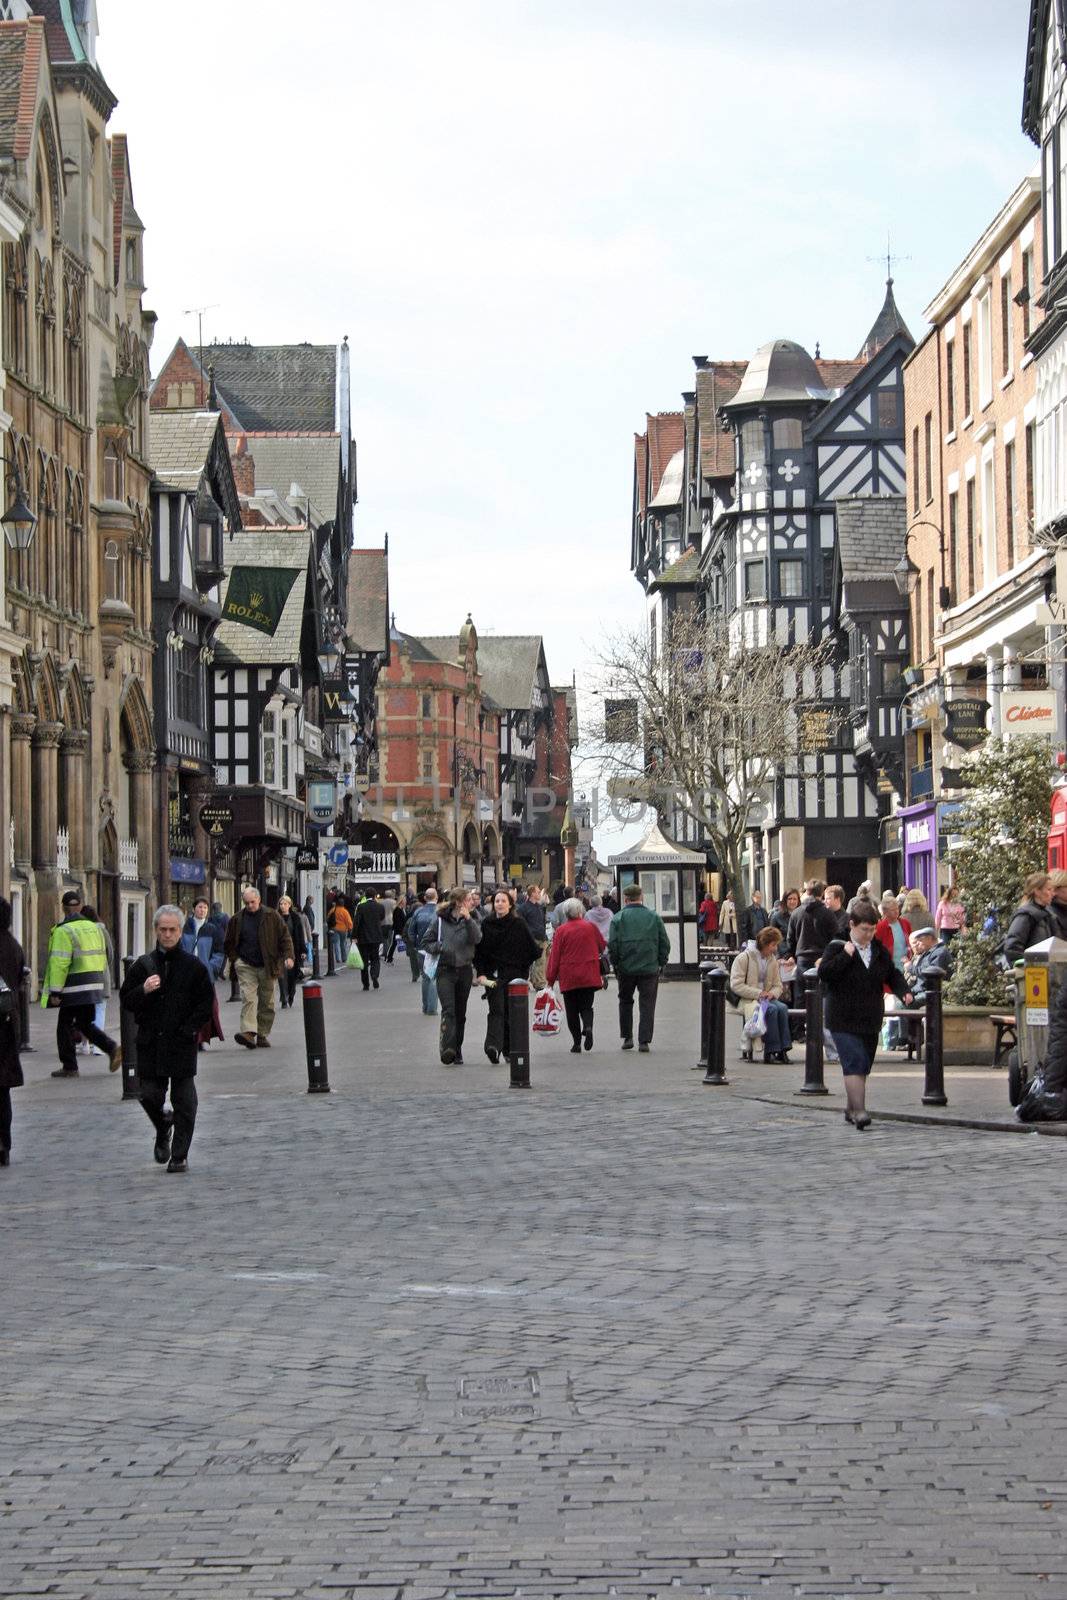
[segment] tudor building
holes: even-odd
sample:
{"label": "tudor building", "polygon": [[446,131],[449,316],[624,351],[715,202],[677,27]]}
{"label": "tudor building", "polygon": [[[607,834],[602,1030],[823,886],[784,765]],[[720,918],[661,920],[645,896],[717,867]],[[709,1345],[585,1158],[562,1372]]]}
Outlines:
{"label": "tudor building", "polygon": [[105,134],[116,101],[96,65],[95,7],[8,0],[0,27],[0,67],[13,92],[10,119],[0,123],[4,223],[17,219],[17,237],[3,246],[6,455],[38,521],[31,546],[9,555],[5,575],[7,620],[19,646],[9,656],[11,715],[5,720],[1,758],[13,825],[0,876],[13,901],[16,928],[37,973],[63,885],[76,881],[96,903],[120,954],[141,949],[149,903],[154,831],[149,552],[150,523],[146,445],[148,354],[154,318],[143,309],[142,226],[134,206],[126,140]]}
{"label": "tudor building", "polygon": [[[750,362],[735,393],[720,407],[719,424],[733,434],[735,454],[731,501],[717,497],[699,560],[708,613],[750,644],[815,640],[835,635],[834,584],[838,561],[840,503],[902,495],[905,477],[902,366],[914,343],[896,308],[890,280],[882,310],[854,362],[816,362],[799,344],[779,339],[763,347]],[[880,817],[886,808],[862,728],[853,729],[849,661],[842,647],[838,664],[826,671],[818,713],[802,719],[796,756],[775,776],[762,825],[751,833],[748,857],[750,884],[774,899],[786,886],[817,874],[841,883],[850,891],[877,868]],[[901,671],[907,659],[906,609],[901,601],[886,640],[888,663]]]}

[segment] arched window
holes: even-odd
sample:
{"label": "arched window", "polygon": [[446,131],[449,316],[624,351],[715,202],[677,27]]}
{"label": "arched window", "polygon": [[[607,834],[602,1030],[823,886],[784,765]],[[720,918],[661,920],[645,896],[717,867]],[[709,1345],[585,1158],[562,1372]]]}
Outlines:
{"label": "arched window", "polygon": [[69,568],[69,582],[66,602],[74,613],[83,617],[88,614],[86,555],[84,532],[84,485],[81,477],[67,469],[66,476],[65,507],[66,563]]}
{"label": "arched window", "polygon": [[103,466],[104,498],[119,501],[124,500],[125,476],[123,458],[114,440],[109,439],[105,447]]}
{"label": "arched window", "polygon": [[[34,480],[31,472],[29,447],[25,438],[12,433],[11,437],[15,460],[17,465],[21,488],[32,510],[34,504]],[[8,579],[25,591],[32,590],[33,560],[33,544],[30,549],[8,552]]]}
{"label": "arched window", "polygon": [[5,332],[5,355],[12,371],[21,376],[26,376],[28,355],[28,274],[26,244],[21,240],[5,248],[6,261],[4,314]]}
{"label": "arched window", "polygon": [[58,518],[58,488],[55,464],[42,454],[38,454],[38,483],[37,510],[39,521],[35,544],[39,545],[40,555],[38,572],[40,591],[49,601],[58,602],[60,583],[59,573]]}
{"label": "arched window", "polygon": [[65,282],[64,328],[64,397],[67,408],[74,417],[81,419],[85,409],[85,395],[82,324],[82,297],[80,287],[73,277],[68,275]]}
{"label": "arched window", "polygon": [[56,301],[53,270],[50,262],[37,255],[37,268],[37,382],[40,389],[47,397],[55,394],[55,343]]}

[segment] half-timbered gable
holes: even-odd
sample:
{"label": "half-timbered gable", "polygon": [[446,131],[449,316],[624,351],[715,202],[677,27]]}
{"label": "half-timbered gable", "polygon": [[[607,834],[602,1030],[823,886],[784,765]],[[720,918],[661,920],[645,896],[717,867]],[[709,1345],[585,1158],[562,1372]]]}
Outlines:
{"label": "half-timbered gable", "polygon": [[908,605],[893,577],[906,548],[906,507],[902,496],[875,499],[868,497],[844,498],[837,503],[838,538],[834,590],[834,618],[847,640],[849,665],[849,714],[857,769],[872,797],[887,796],[893,788],[899,789],[903,778],[904,736],[901,700],[903,689],[902,675],[909,661]]}

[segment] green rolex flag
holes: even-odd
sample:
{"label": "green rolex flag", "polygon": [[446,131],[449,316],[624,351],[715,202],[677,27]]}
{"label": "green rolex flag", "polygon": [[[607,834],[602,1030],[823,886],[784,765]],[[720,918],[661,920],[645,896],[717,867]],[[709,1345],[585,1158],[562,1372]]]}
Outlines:
{"label": "green rolex flag", "polygon": [[223,608],[223,620],[236,622],[273,636],[277,628],[294,583],[302,569],[273,568],[243,566],[234,568],[230,575],[226,598]]}

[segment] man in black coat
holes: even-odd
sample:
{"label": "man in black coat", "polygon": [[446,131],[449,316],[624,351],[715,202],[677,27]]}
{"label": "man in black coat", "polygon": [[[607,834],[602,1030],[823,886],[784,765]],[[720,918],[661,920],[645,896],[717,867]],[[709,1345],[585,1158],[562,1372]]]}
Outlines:
{"label": "man in black coat", "polygon": [[384,933],[382,904],[378,899],[365,898],[358,906],[354,915],[354,935],[364,964],[361,974],[362,986],[365,991],[369,989],[372,981],[375,990],[379,989],[381,947]]}
{"label": "man in black coat", "polygon": [[786,953],[795,957],[799,969],[805,971],[813,967],[822,956],[828,944],[838,936],[836,919],[823,902],[826,885],[823,880],[813,880],[807,887],[808,898],[802,900],[800,905],[790,916]]}
{"label": "man in black coat", "polygon": [[[164,904],[154,917],[156,947],[132,965],[120,988],[120,1004],[137,1016],[138,1073],[141,1083],[141,1102],[156,1131],[154,1158],[171,1173],[186,1173],[188,1152],[193,1135],[198,1102],[195,1084],[198,1033],[211,1020],[214,989],[208,970],[198,958],[180,949],[183,921],[179,907]],[[172,1112],[163,1111],[169,1081]]]}

